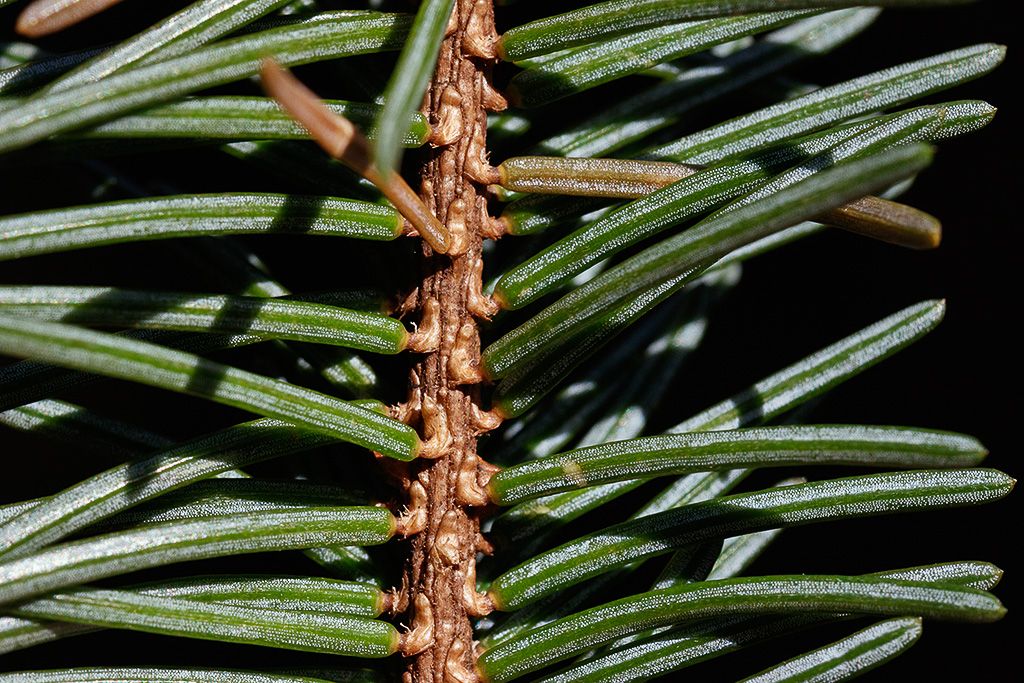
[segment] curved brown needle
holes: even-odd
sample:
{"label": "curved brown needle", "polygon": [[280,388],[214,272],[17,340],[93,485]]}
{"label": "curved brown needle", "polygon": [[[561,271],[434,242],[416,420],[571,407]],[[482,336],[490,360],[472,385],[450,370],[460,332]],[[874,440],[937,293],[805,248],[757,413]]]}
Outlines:
{"label": "curved brown needle", "polygon": [[261,77],[265,89],[291,117],[303,126],[328,154],[344,163],[375,185],[416,230],[435,252],[447,253],[450,243],[450,236],[447,230],[433,215],[400,175],[392,171],[385,178],[372,163],[369,142],[351,121],[329,110],[317,96],[289,72],[270,58],[262,60]]}
{"label": "curved brown needle", "polygon": [[35,0],[24,9],[17,19],[16,30],[19,34],[27,37],[36,38],[58,32],[95,15],[122,1],[120,0]]}
{"label": "curved brown needle", "polygon": [[[573,158],[525,156],[507,159],[496,168],[501,186],[508,190],[537,193],[620,198],[638,198],[698,172],[705,167],[669,162],[596,158]],[[867,196],[829,211],[813,219],[825,224],[900,246],[915,249],[933,249],[941,243],[942,226],[938,219],[911,206],[872,196]]]}
{"label": "curved brown needle", "polygon": [[912,206],[872,196],[867,196],[831,210],[820,218],[829,225],[900,246],[918,249],[932,249],[939,246],[942,235],[941,224],[938,219]]}

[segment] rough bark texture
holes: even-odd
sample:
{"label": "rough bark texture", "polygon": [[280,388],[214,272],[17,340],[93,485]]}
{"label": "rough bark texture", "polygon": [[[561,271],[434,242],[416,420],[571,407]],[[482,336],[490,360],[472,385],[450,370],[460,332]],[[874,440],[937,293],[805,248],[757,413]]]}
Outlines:
{"label": "rough bark texture", "polygon": [[479,373],[480,343],[476,319],[489,315],[489,301],[480,295],[481,245],[492,219],[488,217],[485,184],[489,168],[485,151],[486,111],[502,108],[502,99],[490,88],[489,77],[496,37],[491,0],[457,0],[424,106],[434,130],[431,157],[422,170],[421,198],[452,234],[452,246],[447,255],[434,254],[424,243],[424,274],[420,285],[407,303],[418,312],[421,333],[437,332],[437,350],[426,354],[412,370],[409,401],[401,410],[403,418],[420,425],[428,456],[412,465],[406,483],[413,530],[423,528],[409,537],[410,553],[397,603],[412,631],[406,636],[407,682],[476,682],[471,617],[489,610],[475,591],[475,561],[478,550],[485,547],[476,510],[486,502],[479,485],[487,473],[476,453],[476,436],[496,426],[496,420],[479,408]]}

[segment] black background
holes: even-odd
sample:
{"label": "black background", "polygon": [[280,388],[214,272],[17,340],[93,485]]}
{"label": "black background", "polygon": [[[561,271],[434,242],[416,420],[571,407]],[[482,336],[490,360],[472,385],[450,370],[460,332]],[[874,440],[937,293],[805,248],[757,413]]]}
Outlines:
{"label": "black background", "polygon": [[[984,42],[1010,44],[1007,60],[996,73],[954,91],[954,97],[986,99],[1001,109],[994,122],[980,133],[941,144],[935,163],[902,199],[943,219],[944,244],[934,252],[906,252],[835,231],[749,264],[720,324],[711,328],[706,348],[728,347],[729,366],[695,363],[699,376],[686,379],[689,387],[740,387],[747,378],[756,377],[902,306],[933,298],[946,298],[947,312],[943,323],[925,339],[829,395],[807,419],[816,422],[903,424],[955,430],[977,435],[991,450],[986,465],[1019,475],[1014,425],[1019,418],[1019,284],[1021,236],[1013,205],[1021,184],[1018,98],[1019,54],[1010,38],[1011,11],[1006,3],[983,2],[976,5],[928,12],[890,11],[860,37],[802,74],[812,82],[831,82],[923,54]],[[835,525],[826,530],[806,528],[786,531],[752,570],[765,573],[802,572],[876,571],[884,566],[906,566],[956,558],[987,559],[1008,571],[997,592],[1010,609],[1009,616],[998,625],[974,627],[926,623],[924,636],[910,654],[865,677],[870,680],[954,680],[959,677],[1016,680],[1011,663],[1020,621],[1017,609],[1020,494],[985,508]]]}
{"label": "black background", "polygon": [[[1021,191],[1019,121],[1015,97],[1018,56],[1012,45],[1007,61],[995,74],[956,90],[951,97],[986,99],[1001,108],[996,120],[980,133],[943,143],[935,164],[903,199],[943,219],[944,243],[938,251],[910,252],[834,231],[791,246],[745,267],[744,281],[715,318],[705,345],[682,374],[673,401],[656,417],[667,424],[746,386],[752,381],[905,306],[930,298],[947,299],[946,321],[927,338],[827,396],[807,419],[817,422],[904,424],[961,431],[978,436],[991,450],[988,465],[1019,474],[1015,434],[1020,420],[1018,292],[1021,241],[1016,193]],[[1019,494],[1006,501],[980,508],[786,531],[753,569],[759,573],[854,573],[958,559],[988,559],[1009,571],[997,593],[1012,611],[1002,623],[983,626],[927,624],[925,636],[910,655],[867,677],[873,681],[926,677],[942,681],[967,676],[1010,680],[1015,657],[1017,617]],[[793,76],[824,85],[907,60],[979,42],[1010,42],[1012,3],[990,2],[926,12],[889,11],[862,36],[821,62],[794,70]],[[165,289],[188,279],[188,273],[145,261],[145,249],[126,247],[115,253],[140,259],[133,263],[51,258],[1,265],[0,281],[144,284],[157,274]],[[0,503],[51,492],[97,470],[94,461],[69,460],[38,441],[4,432]],[[0,670],[104,662],[102,648],[112,645],[134,661],[174,661],[178,643],[153,636],[112,634],[76,639],[74,655],[64,646],[40,648],[0,658]],[[164,426],[153,406],[186,411],[188,424],[166,426],[173,433],[196,433],[234,417],[230,410],[196,408],[194,402],[118,385],[116,389],[77,399],[153,426]],[[54,169],[0,169],[4,214],[49,205],[40,201],[53,187],[81,193],[92,181],[71,165]],[[696,668],[691,675],[725,681],[795,652],[774,645],[731,660],[725,669]],[[240,647],[236,656],[210,643],[194,647],[194,661],[275,662],[274,655]],[[149,173],[167,173],[187,189],[190,160],[172,155],[145,159]],[[113,21],[167,8],[132,9],[129,4],[100,28],[116,34]],[[10,26],[14,10],[0,11],[0,25]],[[314,255],[322,268],[339,254]],[[267,255],[284,263],[287,253]]]}

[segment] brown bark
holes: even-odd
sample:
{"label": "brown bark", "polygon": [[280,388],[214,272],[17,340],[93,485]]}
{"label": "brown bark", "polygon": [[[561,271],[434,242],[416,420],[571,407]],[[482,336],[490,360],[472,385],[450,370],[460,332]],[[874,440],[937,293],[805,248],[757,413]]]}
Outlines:
{"label": "brown bark", "polygon": [[419,425],[426,444],[424,457],[412,465],[406,482],[409,508],[409,554],[396,607],[413,629],[405,637],[405,653],[409,657],[404,678],[410,682],[467,683],[478,680],[474,665],[472,617],[490,610],[484,598],[475,592],[475,558],[481,543],[478,509],[487,501],[480,486],[488,472],[476,452],[476,436],[496,426],[496,420],[479,408],[480,348],[477,319],[492,314],[490,301],[480,295],[482,241],[493,221],[488,215],[484,184],[492,172],[485,158],[486,110],[502,108],[502,100],[490,87],[489,74],[494,57],[493,7],[490,0],[457,0],[424,106],[434,130],[432,154],[422,170],[421,198],[451,232],[451,247],[446,255],[435,254],[423,243],[424,274],[412,299],[422,327],[436,328],[437,349],[427,353],[412,371],[408,403],[399,411],[406,420]]}

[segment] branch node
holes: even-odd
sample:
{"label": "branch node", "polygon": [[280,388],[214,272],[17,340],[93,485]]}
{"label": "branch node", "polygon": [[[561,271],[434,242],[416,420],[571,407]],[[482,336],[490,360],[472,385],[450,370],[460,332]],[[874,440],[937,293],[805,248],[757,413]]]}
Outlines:
{"label": "branch node", "polygon": [[462,97],[456,88],[452,85],[448,85],[443,92],[437,114],[437,124],[433,127],[429,141],[432,146],[439,147],[451,145],[463,136],[464,132],[462,113]]}
{"label": "branch node", "polygon": [[496,429],[502,424],[503,418],[496,411],[486,411],[482,409],[474,403],[470,409],[471,417],[476,435],[487,433]]}
{"label": "branch node", "polygon": [[475,352],[479,342],[475,325],[469,321],[460,327],[448,362],[449,378],[456,385],[477,384],[484,380],[484,375],[479,365],[479,361]]}
{"label": "branch node", "polygon": [[474,4],[462,38],[462,45],[463,51],[466,55],[486,60],[495,60],[497,56],[493,27],[489,10],[488,3],[478,0]]}
{"label": "branch node", "polygon": [[426,528],[428,516],[428,503],[426,490],[418,480],[413,480],[409,486],[408,492],[409,500],[405,513],[398,517],[395,531],[404,538],[421,532]]}
{"label": "branch node", "polygon": [[464,255],[468,250],[470,245],[470,241],[466,225],[466,204],[463,199],[459,198],[452,201],[449,207],[447,218],[447,224],[451,238],[451,243],[448,254],[452,257]]}
{"label": "branch node", "polygon": [[510,233],[508,218],[488,216],[481,226],[481,233],[484,238],[493,240],[497,240]]}
{"label": "branch node", "polygon": [[493,543],[482,534],[478,532],[476,538],[475,545],[477,552],[489,556],[494,554],[495,550]]}
{"label": "branch node", "polygon": [[474,558],[470,558],[465,581],[463,588],[463,600],[465,608],[468,614],[475,617],[480,617],[485,616],[494,611],[494,606],[489,596],[485,593],[481,593],[476,590],[476,563]]}
{"label": "branch node", "polygon": [[399,295],[392,306],[393,312],[397,317],[402,318],[417,310],[419,297],[419,287],[415,287],[409,292],[404,295]]}
{"label": "branch node", "polygon": [[465,456],[460,464],[456,485],[456,500],[462,505],[474,507],[481,507],[487,505],[490,501],[487,492],[480,484],[478,478],[479,464],[480,460],[476,454],[470,453]]}
{"label": "branch node", "polygon": [[421,446],[419,453],[421,458],[431,460],[439,458],[451,449],[454,441],[449,427],[447,412],[437,401],[428,396],[423,396],[421,411],[424,435],[427,439]]}
{"label": "branch node", "polygon": [[414,333],[409,336],[406,346],[408,350],[418,353],[431,353],[439,350],[441,335],[440,304],[436,298],[429,298],[423,305],[421,319]]}
{"label": "branch node", "polygon": [[389,407],[389,416],[398,421],[408,425],[412,425],[418,422],[420,418],[420,405],[419,392],[414,391],[410,393],[409,400]]}
{"label": "branch node", "polygon": [[436,535],[436,541],[432,549],[433,553],[450,566],[457,566],[461,560],[461,546],[459,530],[459,521],[458,512],[449,509],[442,517]]}
{"label": "branch node", "polygon": [[480,679],[477,674],[468,668],[465,663],[467,651],[466,647],[462,641],[456,640],[452,644],[448,652],[444,665],[444,683],[478,683]]}
{"label": "branch node", "polygon": [[400,597],[397,587],[393,587],[389,589],[381,592],[380,611],[381,614],[393,614]]}
{"label": "branch node", "polygon": [[490,82],[489,78],[484,78],[482,84],[482,92],[481,103],[486,110],[493,112],[500,112],[508,109],[508,101]]}
{"label": "branch node", "polygon": [[405,657],[418,655],[433,645],[434,639],[434,622],[432,608],[429,600],[424,593],[418,593],[414,601],[415,614],[411,630],[401,636],[400,650]]}
{"label": "branch node", "polygon": [[489,320],[501,310],[498,304],[491,298],[483,294],[483,260],[480,256],[472,262],[467,294],[467,310],[479,319]]}
{"label": "branch node", "polygon": [[471,180],[481,185],[495,185],[500,183],[500,174],[497,168],[493,166],[481,155],[473,154],[471,149],[471,153],[467,157],[465,167],[465,173]]}
{"label": "branch node", "polygon": [[473,181],[483,186],[500,184],[501,178],[499,170],[490,164],[487,157],[484,127],[476,127],[465,156],[464,173]]}

